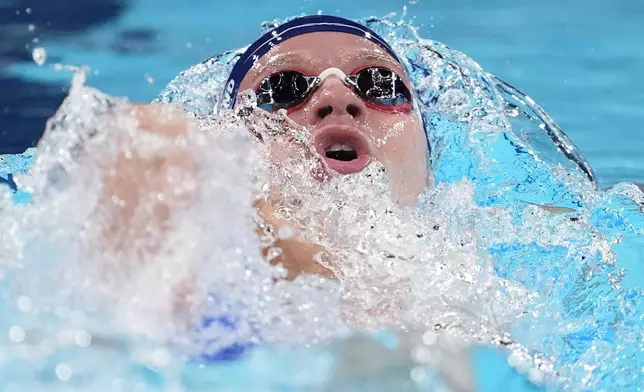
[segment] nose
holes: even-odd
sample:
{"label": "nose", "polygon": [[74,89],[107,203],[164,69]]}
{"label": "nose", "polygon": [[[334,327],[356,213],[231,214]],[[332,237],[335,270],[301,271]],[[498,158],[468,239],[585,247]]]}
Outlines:
{"label": "nose", "polygon": [[332,76],[324,80],[312,98],[309,114],[309,124],[314,125],[331,116],[348,116],[356,120],[360,120],[366,114],[366,106],[362,101],[342,80],[335,76]]}

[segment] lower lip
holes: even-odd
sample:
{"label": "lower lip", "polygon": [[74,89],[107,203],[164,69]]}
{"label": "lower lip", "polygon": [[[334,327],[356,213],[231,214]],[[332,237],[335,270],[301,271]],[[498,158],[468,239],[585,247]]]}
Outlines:
{"label": "lower lip", "polygon": [[371,158],[367,155],[361,155],[356,159],[349,161],[343,161],[327,158],[325,156],[325,160],[329,168],[341,174],[351,174],[356,173],[362,171],[368,164]]}

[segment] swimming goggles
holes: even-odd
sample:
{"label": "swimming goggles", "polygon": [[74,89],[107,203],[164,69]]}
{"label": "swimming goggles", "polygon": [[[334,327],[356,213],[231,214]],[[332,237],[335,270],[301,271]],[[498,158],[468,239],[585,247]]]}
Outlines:
{"label": "swimming goggles", "polygon": [[400,76],[390,69],[383,67],[367,67],[351,75],[347,75],[338,68],[330,68],[324,71],[318,76],[307,76],[297,71],[285,70],[270,75],[263,80],[255,91],[258,107],[268,111],[275,111],[281,109],[288,109],[293,110],[304,103],[326,78],[332,75],[336,76],[352,89],[354,93],[364,101],[368,106],[389,111],[408,111],[411,107],[412,98],[410,91],[404,83]]}

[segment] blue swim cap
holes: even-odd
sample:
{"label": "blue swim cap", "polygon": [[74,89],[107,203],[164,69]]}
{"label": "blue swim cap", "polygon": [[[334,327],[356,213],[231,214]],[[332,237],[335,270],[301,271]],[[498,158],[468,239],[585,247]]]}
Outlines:
{"label": "blue swim cap", "polygon": [[339,17],[326,15],[312,15],[294,19],[277,27],[264,35],[252,44],[242,55],[234,66],[229,77],[224,90],[221,107],[230,109],[234,106],[241,82],[253,65],[274,46],[291,38],[308,33],[319,32],[341,32],[356,35],[367,39],[381,47],[400,64],[400,60],[389,44],[376,33],[367,27],[353,21]]}

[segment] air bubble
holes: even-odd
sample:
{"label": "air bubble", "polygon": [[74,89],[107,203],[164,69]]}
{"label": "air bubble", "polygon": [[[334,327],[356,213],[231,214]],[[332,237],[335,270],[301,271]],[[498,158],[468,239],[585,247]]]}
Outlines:
{"label": "air bubble", "polygon": [[423,335],[422,337],[423,343],[429,346],[435,345],[438,340],[438,336],[435,332],[431,330],[427,330]]}
{"label": "air bubble", "polygon": [[24,329],[18,326],[14,325],[9,330],[9,336],[12,341],[16,343],[20,343],[24,341],[26,335]]}
{"label": "air bubble", "polygon": [[89,347],[91,343],[91,336],[87,331],[81,330],[77,330],[74,336],[75,343],[79,346],[82,347]]}
{"label": "air bubble", "polygon": [[38,47],[33,49],[32,53],[32,57],[35,63],[40,66],[44,65],[47,59],[47,54],[44,48],[40,47]]}
{"label": "air bubble", "polygon": [[59,379],[63,381],[67,381],[71,379],[72,375],[72,369],[69,365],[65,364],[58,364],[55,369],[56,375]]}
{"label": "air bubble", "polygon": [[415,366],[410,372],[410,378],[417,383],[422,384],[425,379],[427,376],[427,371],[424,367],[420,366]]}
{"label": "air bubble", "polygon": [[32,310],[33,306],[33,302],[30,297],[24,296],[20,296],[17,300],[17,306],[19,310],[26,313]]}

